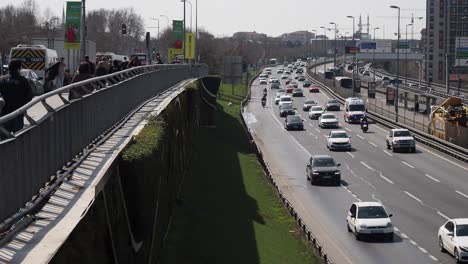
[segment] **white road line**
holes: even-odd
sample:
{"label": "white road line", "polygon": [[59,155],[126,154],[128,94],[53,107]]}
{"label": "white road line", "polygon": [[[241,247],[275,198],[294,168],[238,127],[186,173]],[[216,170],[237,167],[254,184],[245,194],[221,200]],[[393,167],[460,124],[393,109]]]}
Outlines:
{"label": "white road line", "polygon": [[411,165],[404,161],[401,162],[409,167],[414,169],[415,167]]}
{"label": "white road line", "polygon": [[312,136],[317,137],[317,136],[309,131],[306,131]]}
{"label": "white road line", "polygon": [[435,257],[433,255],[429,255],[429,256],[433,261],[438,262],[439,260]]}
{"label": "white road line", "polygon": [[319,134],[321,132],[320,129],[316,128],[315,129]]}
{"label": "white road line", "polygon": [[373,171],[375,170],[364,162],[361,161],[360,163],[366,167],[370,170],[374,170]]}
{"label": "white road line", "polygon": [[358,134],[357,133],[357,137],[362,138],[360,139],[365,139],[365,138]]}
{"label": "white road line", "polygon": [[361,202],[363,201],[359,198],[357,198],[358,203],[359,202]]}
{"label": "white road line", "polygon": [[370,141],[369,140],[369,144],[370,144],[375,147],[377,147],[379,146],[374,143]]}
{"label": "white road line", "polygon": [[447,220],[451,219],[450,218],[439,211],[436,213],[438,214]]}
{"label": "white road line", "polygon": [[433,177],[428,174],[425,174],[425,176],[434,181],[439,183],[441,181]]}
{"label": "white road line", "polygon": [[307,123],[312,127],[313,127],[313,124],[311,123]]}
{"label": "white road line", "polygon": [[349,131],[350,133],[352,130],[346,127],[345,126],[345,130]]}
{"label": "white road line", "polygon": [[394,155],[385,150],[382,151],[385,152],[387,155],[392,156]]}
{"label": "white road line", "polygon": [[417,148],[425,150],[426,152],[431,153],[431,154],[436,156],[446,161],[463,169],[468,171],[468,168],[461,165],[446,158],[436,153],[434,153],[434,152],[420,146]]}
{"label": "white road line", "polygon": [[391,184],[394,184],[394,182],[393,182],[384,176],[382,175],[379,176]]}
{"label": "white road line", "polygon": [[457,190],[456,189],[456,193],[458,193],[460,195],[466,197],[464,198],[468,198],[468,195],[465,194]]}
{"label": "white road line", "polygon": [[420,246],[418,246],[418,249],[424,253],[425,254],[429,253],[426,251],[428,250],[426,250]]}
{"label": "white road line", "polygon": [[415,241],[410,239],[409,242],[414,245],[416,246],[417,244]]}
{"label": "white road line", "polygon": [[412,198],[420,203],[422,203],[422,200],[418,198],[412,194],[406,191],[403,192]]}
{"label": "white road line", "polygon": [[355,157],[352,153],[348,152],[345,152],[352,157],[354,160]]}
{"label": "white road line", "polygon": [[408,239],[409,238],[405,233],[401,233],[401,235],[404,239]]}
{"label": "white road line", "polygon": [[394,230],[398,232],[401,231],[396,227],[394,227]]}

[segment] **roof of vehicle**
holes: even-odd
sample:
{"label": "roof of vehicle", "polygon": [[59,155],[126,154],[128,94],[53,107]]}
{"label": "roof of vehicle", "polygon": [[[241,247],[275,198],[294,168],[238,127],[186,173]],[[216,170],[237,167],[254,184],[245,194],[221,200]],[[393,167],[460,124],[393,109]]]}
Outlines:
{"label": "roof of vehicle", "polygon": [[364,104],[364,101],[362,99],[355,97],[350,97],[345,100],[348,104]]}
{"label": "roof of vehicle", "polygon": [[333,133],[348,133],[344,130],[334,130],[329,133],[335,134]]}
{"label": "roof of vehicle", "polygon": [[363,202],[357,202],[353,204],[355,204],[359,207],[376,206],[380,206],[384,207],[383,206],[381,203],[372,201],[365,201]]}
{"label": "roof of vehicle", "polygon": [[328,158],[335,159],[329,155],[313,155],[312,158],[315,159]]}
{"label": "roof of vehicle", "polygon": [[457,225],[464,225],[468,224],[468,218],[456,218],[454,219],[450,219]]}
{"label": "roof of vehicle", "polygon": [[395,132],[398,131],[410,131],[407,129],[403,129],[399,128],[401,129],[392,129],[391,131]]}
{"label": "roof of vehicle", "polygon": [[279,98],[291,98],[292,100],[292,97],[288,95],[283,95]]}

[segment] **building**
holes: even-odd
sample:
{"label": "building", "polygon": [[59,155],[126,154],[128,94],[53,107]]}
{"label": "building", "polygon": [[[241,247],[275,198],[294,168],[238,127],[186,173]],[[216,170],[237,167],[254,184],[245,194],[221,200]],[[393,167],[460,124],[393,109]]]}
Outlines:
{"label": "building", "polygon": [[233,34],[233,38],[236,39],[245,40],[249,40],[258,41],[267,38],[267,36],[266,34],[258,33],[254,31],[252,32],[237,32]]}
{"label": "building", "polygon": [[[456,54],[455,49],[455,45],[465,41],[457,41],[457,37],[468,37],[468,20],[465,18],[468,17],[468,0],[448,0],[444,1],[436,0],[426,0],[426,36],[424,64],[424,79],[429,82],[445,83],[446,77],[446,67],[448,66],[451,81],[457,80],[456,76],[458,72],[462,77],[468,75],[468,67],[458,65],[464,65],[456,62],[455,58]],[[468,60],[461,60],[457,61],[467,62]],[[465,46],[462,44],[461,47]]]}
{"label": "building", "polygon": [[280,36],[279,38],[286,42],[296,43],[300,43],[302,45],[306,44],[308,41],[309,40],[315,38],[315,34],[311,32],[305,31],[295,31],[297,32],[287,33],[286,33]]}

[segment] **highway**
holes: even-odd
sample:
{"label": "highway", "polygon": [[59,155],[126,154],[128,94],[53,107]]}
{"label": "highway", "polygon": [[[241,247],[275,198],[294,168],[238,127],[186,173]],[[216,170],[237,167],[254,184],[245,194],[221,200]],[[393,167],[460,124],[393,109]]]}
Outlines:
{"label": "highway", "polygon": [[[362,133],[359,126],[343,123],[343,112],[335,112],[340,119],[340,125],[352,136],[351,140],[354,150],[349,152],[330,152],[326,147],[326,136],[330,130],[318,128],[318,120],[310,120],[306,112],[302,111],[302,104],[306,98],[313,99],[322,106],[329,97],[323,92],[312,94],[304,87],[304,98],[294,98],[294,106],[305,121],[305,131],[286,131],[283,127],[284,118],[279,117],[278,108],[274,103],[275,90],[269,90],[267,107],[261,108],[260,99],[265,85],[259,86],[257,79],[252,86],[252,100],[243,113],[248,126],[263,154],[275,179],[285,195],[311,230],[324,245],[325,250],[335,263],[453,263],[453,257],[439,250],[437,240],[437,229],[449,218],[468,217],[468,183],[466,179],[468,172],[468,165],[424,146],[417,145],[417,153],[396,153],[386,150],[385,137],[388,130],[384,127],[372,124],[368,133]],[[361,241],[356,241],[353,234],[347,232],[345,219],[351,203],[358,201],[381,201],[389,212],[394,214],[392,221],[395,227],[394,242],[372,239]],[[306,179],[305,169],[308,158],[317,154],[330,154],[341,164],[342,182],[341,187],[329,186],[312,186]],[[276,72],[277,68],[273,68],[272,78],[280,79]]]}

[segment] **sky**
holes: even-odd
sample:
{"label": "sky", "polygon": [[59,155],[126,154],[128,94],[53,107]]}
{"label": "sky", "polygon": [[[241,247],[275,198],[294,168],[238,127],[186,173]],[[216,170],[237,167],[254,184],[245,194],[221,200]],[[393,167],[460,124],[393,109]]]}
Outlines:
{"label": "sky", "polygon": [[[401,7],[401,34],[404,39],[407,24],[411,23],[410,17],[413,13],[415,17],[424,17],[422,20],[415,21],[414,30],[414,38],[420,38],[419,32],[425,27],[425,16],[426,0],[330,0],[326,1],[308,0],[198,0],[198,25],[217,36],[230,36],[237,31],[254,31],[275,37],[284,33],[302,30],[312,31],[314,29],[323,34],[322,26],[333,27],[330,22],[338,23],[338,31],[342,34],[349,32],[350,37],[352,30],[352,19],[345,16],[356,16],[356,31],[357,29],[358,18],[361,14],[365,25],[367,21],[367,15],[370,15],[371,33],[373,27],[381,27],[376,33],[377,38],[395,38],[394,34],[397,30],[397,10],[389,8],[390,5],[396,5]],[[147,27],[153,27],[157,26],[157,21],[153,21],[148,18],[161,18],[159,27],[163,28],[167,26],[167,20],[159,15],[165,15],[171,20],[179,20],[183,18],[183,3],[179,0],[85,0],[88,10],[103,8],[128,8],[133,7],[144,19]],[[65,0],[37,0],[41,9],[42,14],[47,7],[56,15],[61,16]],[[195,29],[195,12],[196,0],[190,0],[192,4],[192,25]],[[17,4],[20,0],[0,0],[0,7],[9,4]],[[190,26],[190,5],[187,0],[186,19],[188,28]],[[411,37],[411,27],[408,27],[408,38]],[[148,29],[149,32],[157,29]]]}

